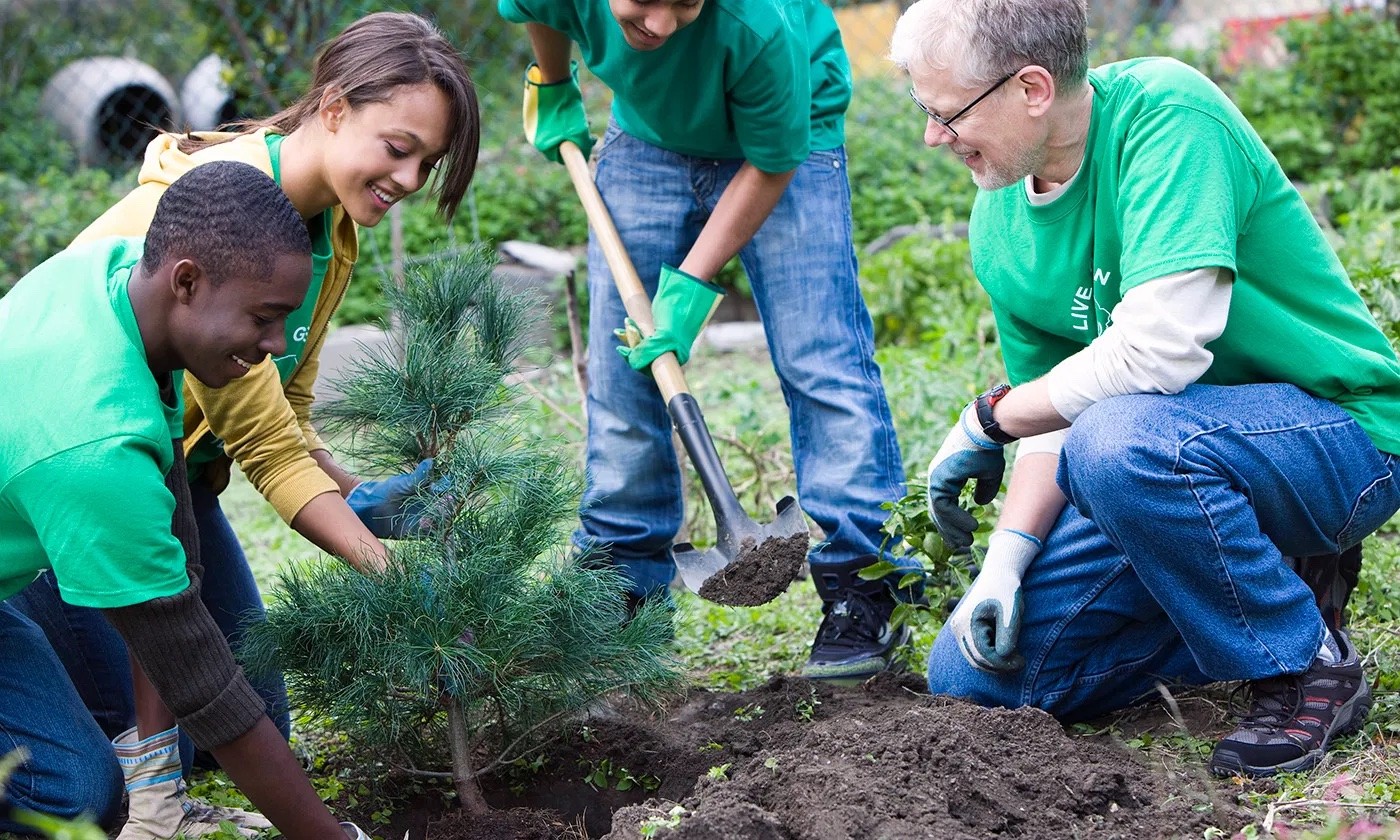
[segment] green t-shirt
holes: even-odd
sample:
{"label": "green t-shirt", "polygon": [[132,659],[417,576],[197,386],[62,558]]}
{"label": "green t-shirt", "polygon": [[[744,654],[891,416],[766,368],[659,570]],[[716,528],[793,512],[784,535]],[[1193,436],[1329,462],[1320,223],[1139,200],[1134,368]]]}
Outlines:
{"label": "green t-shirt", "polygon": [[176,594],[189,586],[184,552],[170,531],[175,502],[163,480],[174,460],[169,425],[179,406],[162,403],[158,383],[150,370],[128,293],[128,280],[142,253],[142,239],[108,238],[67,249],[39,266],[0,301],[0,394],[5,394],[0,420],[0,599],[21,590],[43,569],[52,568],[64,601],[81,607],[121,607]]}
{"label": "green t-shirt", "polygon": [[[312,279],[302,304],[287,317],[285,328],[286,349],[283,355],[273,358],[283,385],[290,379],[302,357],[322,285],[333,254],[331,239],[332,214],[328,209],[307,222],[312,245]],[[224,441],[211,433],[202,438],[187,457],[189,474],[192,479],[201,472],[204,465],[224,455]],[[284,136],[268,133],[265,138],[271,161],[273,180],[281,184],[280,151]]]}
{"label": "green t-shirt", "polygon": [[1089,72],[1094,98],[1084,164],[1061,196],[1046,205],[1031,205],[1021,184],[976,196],[970,232],[974,270],[991,297],[1010,381],[1021,383],[1040,377],[1065,358],[1081,350],[1111,323],[1111,311],[1132,287],[1172,274],[1207,267],[1227,268],[1235,276],[1227,325],[1222,337],[1207,345],[1215,359],[1199,382],[1224,385],[1285,381],[1348,410],[1382,451],[1400,453],[1400,363],[1299,194],[1246,119],[1215,85],[1192,68],[1171,59],[1144,58],[1106,65]]}
{"label": "green t-shirt", "polygon": [[628,45],[605,0],[497,0],[500,14],[513,23],[537,22],[564,33],[578,45],[583,62],[613,91],[613,116],[623,131],[661,148],[695,157],[726,159],[744,158],[765,172],[785,172],[796,168],[812,151],[834,149],[844,144],[844,114],[851,97],[851,70],[832,12],[822,0],[706,0],[697,18],[653,51],[638,51]]}

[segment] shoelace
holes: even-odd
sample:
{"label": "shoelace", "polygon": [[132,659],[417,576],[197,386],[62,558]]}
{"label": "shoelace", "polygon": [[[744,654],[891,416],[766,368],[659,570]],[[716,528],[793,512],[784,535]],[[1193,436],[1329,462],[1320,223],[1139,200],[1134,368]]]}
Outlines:
{"label": "shoelace", "polygon": [[879,639],[880,623],[875,606],[869,599],[854,592],[842,600],[832,604],[819,629],[818,639],[820,644],[829,645],[863,646]]}
{"label": "shoelace", "polygon": [[1299,713],[1304,709],[1305,697],[1302,673],[1251,683],[1242,683],[1232,691],[1231,706],[1235,704],[1236,694],[1246,687],[1251,688],[1253,693],[1251,707],[1241,718],[1239,727],[1257,730],[1271,730],[1285,727],[1299,722]]}

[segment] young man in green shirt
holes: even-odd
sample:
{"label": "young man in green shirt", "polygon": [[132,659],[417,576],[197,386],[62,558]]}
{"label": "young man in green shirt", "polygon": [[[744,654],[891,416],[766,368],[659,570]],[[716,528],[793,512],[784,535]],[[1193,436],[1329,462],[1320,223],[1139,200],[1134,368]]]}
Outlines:
{"label": "young man in green shirt", "polygon": [[654,306],[657,334],[619,356],[613,332],[627,317],[597,242],[589,244],[590,332],[587,463],[589,480],[575,542],[581,553],[597,552],[629,574],[635,598],[657,596],[675,576],[670,548],[682,521],[681,483],[666,408],[646,370],[653,359],[670,350],[683,362],[719,291],[709,282],[736,253],[746,270],[788,408],[800,504],[826,537],[808,556],[825,614],[804,673],[814,678],[857,682],[886,667],[896,646],[908,636],[890,628],[898,578],[865,582],[857,572],[879,559],[884,504],[903,495],[901,458],[873,349],[872,326],[858,287],[844,146],[844,115],[851,93],[849,66],[831,10],[818,0],[497,0],[503,17],[525,24],[538,62],[528,70],[526,91],[527,135],[544,154],[557,162],[560,142],[570,140],[587,153],[593,144],[570,56],[572,46],[612,92],[612,121],[597,151],[596,183]]}
{"label": "young man in green shirt", "polygon": [[1088,70],[1083,0],[921,0],[904,13],[893,36],[892,58],[911,75],[913,97],[927,117],[926,143],[960,156],[980,189],[969,225],[974,269],[992,301],[1009,380],[968,405],[929,466],[930,513],[952,547],[968,547],[976,520],[958,504],[961,489],[975,478],[977,504],[991,502],[1003,479],[1003,445],[1022,438],[1005,503],[978,577],[942,630],[929,659],[929,687],[989,705],[1036,705],[1071,721],[1122,707],[1152,692],[1157,682],[1251,681],[1254,707],[1211,756],[1215,773],[1264,775],[1316,765],[1333,739],[1362,726],[1371,700],[1357,654],[1341,630],[1327,627],[1312,592],[1286,559],[1350,550],[1400,508],[1391,453],[1400,452],[1400,364],[1297,192],[1243,116],[1208,78],[1169,58],[1136,59]]}
{"label": "young man in green shirt", "polygon": [[[303,300],[311,267],[306,225],[276,184],[251,166],[219,162],[195,169],[162,196],[146,239],[105,239],[64,251],[35,269],[0,301],[0,393],[7,395],[0,423],[0,597],[11,597],[43,569],[52,569],[65,601],[100,609],[121,634],[160,695],[137,700],[165,705],[196,743],[211,750],[231,777],[286,836],[320,840],[343,832],[310,785],[199,598],[199,567],[181,447],[177,372],[187,369],[212,386],[229,382],[283,347],[283,320]],[[125,770],[134,820],[143,818],[154,791],[176,798],[180,766],[174,732],[132,732],[113,749],[87,711],[41,631],[11,605],[0,602],[0,744],[27,752],[5,787],[6,806],[67,818],[86,811],[108,825],[117,814]],[[170,836],[188,828],[178,807],[168,825],[147,825],[125,836]],[[26,831],[24,824],[0,813],[0,831]]]}

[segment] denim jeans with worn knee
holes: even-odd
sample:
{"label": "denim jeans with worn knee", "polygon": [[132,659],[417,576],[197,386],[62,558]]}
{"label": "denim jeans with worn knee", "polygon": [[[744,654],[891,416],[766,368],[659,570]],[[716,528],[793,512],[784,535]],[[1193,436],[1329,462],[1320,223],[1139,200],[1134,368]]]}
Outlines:
{"label": "denim jeans with worn knee", "polygon": [[[880,552],[883,504],[903,496],[902,462],[879,369],[873,358],[873,329],[859,287],[851,235],[850,196],[844,149],[814,152],[799,168],[775,209],[739,256],[749,278],[789,417],[800,505],[827,537],[810,554],[811,563],[837,563]],[[599,244],[589,239],[590,328],[587,458],[588,483],[574,540],[580,550],[602,549],[629,575],[635,595],[645,595],[665,588],[675,574],[670,548],[683,520],[681,483],[667,410],[651,377],[631,369],[617,352],[614,331],[627,316]],[[596,183],[648,294],[654,295],[662,263],[679,267],[743,161],[703,159],[670,152],[624,133],[614,124],[608,129],[597,154]]]}
{"label": "denim jeans with worn knee", "polygon": [[[135,705],[125,643],[97,609],[72,606],[62,600],[51,572],[46,572],[7,602],[41,629],[91,715],[110,739],[135,724]],[[200,479],[191,482],[190,491],[198,530],[202,568],[201,598],[235,652],[242,640],[244,628],[265,614],[262,600],[240,544],[209,485]],[[291,732],[285,683],[279,673],[249,680],[266,702],[268,714],[286,738]],[[192,743],[182,734],[181,753],[187,774],[195,755]]]}
{"label": "denim jeans with worn knee", "polygon": [[1317,654],[1325,629],[1313,594],[1283,558],[1335,553],[1357,544],[1400,509],[1394,456],[1379,451],[1358,424],[1341,408],[1286,384],[1193,386],[1176,395],[1136,395],[1108,399],[1090,408],[1073,423],[1060,459],[1057,482],[1069,501],[1023,581],[1024,612],[1018,648],[1028,662],[1018,674],[998,675],[976,670],[964,660],[946,629],[935,639],[927,676],[932,692],[965,697],[988,706],[1038,706],[1065,720],[1083,719],[1126,706],[1154,691],[1156,683],[1196,684],[1224,680],[1254,680],[1303,671]]}
{"label": "denim jeans with worn knee", "polygon": [[[7,601],[0,603],[0,756],[7,756],[22,748],[28,757],[17,766],[4,787],[3,805],[68,819],[86,814],[108,828],[115,821],[124,792],[122,774],[109,740],[88,711],[42,630]],[[12,812],[0,811],[0,832],[33,833],[13,820]]]}

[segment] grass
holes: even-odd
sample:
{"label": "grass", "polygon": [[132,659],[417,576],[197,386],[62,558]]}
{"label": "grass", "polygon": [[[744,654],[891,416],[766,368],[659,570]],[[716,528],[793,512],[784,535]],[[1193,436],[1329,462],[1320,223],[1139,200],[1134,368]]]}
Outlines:
{"label": "grass", "polygon": [[[1263,781],[1224,780],[1217,783],[1222,793],[1238,794],[1257,817],[1242,836],[1308,839],[1400,837],[1400,634],[1395,623],[1400,616],[1400,549],[1393,524],[1368,542],[1363,580],[1352,601],[1353,633],[1376,687],[1376,706],[1363,732],[1340,743],[1320,770]],[[682,589],[677,592],[677,653],[697,686],[733,692],[758,685],[774,675],[796,673],[802,666],[820,618],[820,603],[809,581],[799,581],[772,603],[758,608],[726,608],[702,601]],[[770,515],[772,499],[795,491],[780,390],[764,354],[698,352],[686,372],[704,410],[731,479],[755,517]],[[990,376],[995,355],[949,343],[944,350],[886,348],[880,352],[886,385],[909,474],[928,461],[962,400]],[[1144,735],[1139,712],[1128,711],[1085,732],[1111,732],[1168,772],[1201,774],[1215,736],[1227,730],[1229,687],[1214,686],[1174,698],[1193,723],[1187,731],[1160,726]],[[276,585],[275,572],[281,565],[315,556],[315,549],[288,529],[243,478],[236,474],[222,500],[264,591]],[[553,435],[582,456],[579,398],[565,362],[551,359],[526,377],[529,422],[539,433]],[[689,536],[703,541],[711,528],[695,485],[688,487]],[[930,622],[918,629],[908,663],[919,670],[937,628]]]}

